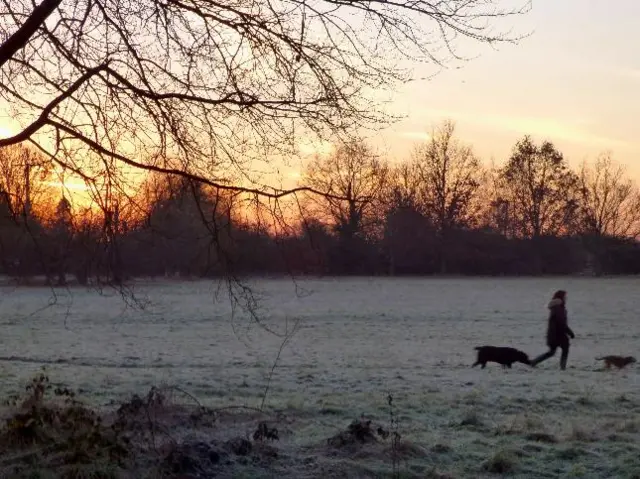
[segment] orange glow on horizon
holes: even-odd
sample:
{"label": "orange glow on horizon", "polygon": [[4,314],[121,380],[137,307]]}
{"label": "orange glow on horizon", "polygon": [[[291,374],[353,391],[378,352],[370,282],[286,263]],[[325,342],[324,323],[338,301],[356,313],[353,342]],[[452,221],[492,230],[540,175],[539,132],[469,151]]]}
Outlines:
{"label": "orange glow on horizon", "polygon": [[60,181],[47,181],[42,184],[66,191],[81,191],[85,192],[90,190],[89,189],[84,182],[80,183],[72,181],[71,182],[67,181],[64,182]]}

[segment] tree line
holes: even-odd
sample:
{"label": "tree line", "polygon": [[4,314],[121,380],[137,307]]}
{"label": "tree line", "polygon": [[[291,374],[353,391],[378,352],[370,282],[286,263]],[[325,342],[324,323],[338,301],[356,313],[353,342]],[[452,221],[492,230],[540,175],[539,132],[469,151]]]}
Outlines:
{"label": "tree line", "polygon": [[[64,283],[69,274],[81,281],[123,281],[129,276],[166,274],[205,275],[295,271],[304,272],[357,272],[364,266],[346,255],[345,235],[362,242],[368,271],[388,271],[380,228],[358,232],[365,218],[338,230],[324,213],[315,221],[305,212],[317,204],[309,188],[245,187],[256,159],[272,167],[271,158],[294,158],[299,138],[333,139],[338,145],[360,131],[386,126],[396,118],[386,111],[383,97],[417,77],[413,65],[428,64],[433,74],[474,54],[465,50],[516,42],[525,35],[514,34],[509,24],[529,12],[531,3],[499,0],[433,2],[426,0],[364,0],[273,3],[259,0],[237,2],[134,0],[14,0],[0,4],[0,51],[1,99],[15,131],[0,140],[3,165],[0,204],[0,272],[22,280],[44,275],[50,283]],[[53,189],[59,175],[72,175],[85,181],[91,201],[76,202],[77,196]],[[377,199],[351,200],[346,201],[362,216]],[[243,285],[230,281],[231,294],[243,297]],[[345,200],[342,196],[316,190],[327,200]],[[305,211],[304,215],[284,211],[284,207]],[[139,175],[129,185],[126,174]]]}
{"label": "tree line", "polygon": [[634,274],[640,271],[640,251],[636,240],[640,231],[640,194],[635,183],[609,153],[602,153],[592,162],[584,162],[576,172],[570,167],[562,154],[550,141],[537,142],[528,135],[516,142],[509,157],[500,167],[488,167],[474,154],[473,148],[456,137],[454,122],[446,121],[432,130],[429,140],[416,146],[408,160],[393,164],[381,161],[374,152],[361,142],[343,146],[327,159],[317,158],[307,170],[305,182],[348,199],[344,200],[317,198],[317,210],[309,209],[309,220],[322,232],[331,273],[392,274],[487,274],[491,275],[594,274]]}
{"label": "tree line", "polygon": [[54,166],[43,157],[22,145],[0,149],[0,223],[1,273],[25,282],[42,275],[52,284],[65,284],[71,277],[82,284],[104,281],[119,283],[136,276],[165,276],[208,277],[222,275],[306,274],[337,275],[422,275],[445,274],[480,275],[619,274],[640,273],[640,191],[624,169],[607,152],[573,170],[553,143],[525,136],[514,145],[511,156],[499,167],[484,164],[470,146],[457,138],[453,121],[446,121],[432,129],[428,140],[415,146],[409,158],[397,162],[385,160],[363,140],[355,139],[340,144],[327,156],[317,155],[307,164],[300,182],[311,190],[295,196],[286,213],[282,204],[229,192],[180,176],[150,173],[131,196],[102,190],[83,208],[73,208],[69,196],[44,188]]}

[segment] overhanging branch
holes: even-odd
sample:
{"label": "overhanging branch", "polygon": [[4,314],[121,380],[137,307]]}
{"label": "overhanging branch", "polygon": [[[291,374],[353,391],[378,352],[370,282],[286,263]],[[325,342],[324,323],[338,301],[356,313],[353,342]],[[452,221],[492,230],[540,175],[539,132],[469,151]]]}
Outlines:
{"label": "overhanging branch", "polygon": [[0,148],[20,143],[27,140],[45,125],[51,112],[60,104],[67,99],[87,81],[93,76],[108,66],[105,64],[87,71],[79,78],[65,91],[42,109],[41,113],[37,119],[19,133],[11,137],[4,139],[0,139]]}
{"label": "overhanging branch", "polygon": [[63,0],[44,0],[39,6],[35,7],[31,15],[27,18],[26,22],[3,43],[0,47],[0,68],[20,50],[28,43],[30,39],[38,29],[61,3]]}
{"label": "overhanging branch", "polygon": [[205,184],[223,191],[229,191],[250,194],[274,200],[304,192],[318,195],[337,200],[346,200],[347,198],[318,190],[310,187],[299,187],[283,190],[272,188],[272,191],[266,191],[256,188],[243,187],[215,182],[205,177],[174,168],[168,168],[155,165],[146,164],[138,162],[118,153],[111,151],[103,146],[99,143],[81,134],[72,128],[53,120],[49,120],[45,123],[84,143],[96,152],[112,158],[137,169],[180,177],[199,183]]}

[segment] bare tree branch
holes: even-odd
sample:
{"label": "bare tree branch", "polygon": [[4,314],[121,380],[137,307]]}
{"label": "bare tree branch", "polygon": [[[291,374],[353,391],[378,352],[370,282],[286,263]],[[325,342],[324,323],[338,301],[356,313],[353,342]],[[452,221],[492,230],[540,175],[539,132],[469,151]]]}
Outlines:
{"label": "bare tree branch", "polygon": [[511,232],[517,236],[529,238],[538,238],[545,235],[565,234],[572,233],[578,211],[578,179],[576,174],[570,170],[563,156],[552,143],[546,141],[537,146],[529,136],[526,136],[515,145],[508,163],[500,170],[500,179],[502,188],[500,201],[505,201],[508,206]]}
{"label": "bare tree branch", "polygon": [[[15,118],[26,127],[11,138],[0,140],[0,145],[11,145],[28,139],[43,147],[52,140],[58,145],[80,145],[135,168],[182,176],[229,189],[239,184],[231,182],[221,185],[216,177],[247,177],[252,164],[295,156],[300,137],[344,139],[361,128],[382,126],[393,120],[372,98],[377,89],[393,89],[398,83],[412,79],[406,61],[442,64],[457,59],[460,38],[490,45],[518,40],[518,36],[494,30],[493,22],[526,12],[530,3],[523,0],[523,8],[502,8],[503,0],[459,0],[448,2],[417,0],[372,1],[238,0],[44,0],[38,6],[31,0],[13,0],[0,5],[0,30],[15,32],[0,45],[0,97],[12,107]],[[274,198],[300,191],[254,187],[245,191]],[[82,161],[67,165],[88,177]],[[173,168],[158,164],[171,158]]]}
{"label": "bare tree branch", "polygon": [[585,233],[600,236],[607,235],[615,237],[625,237],[636,238],[640,233],[640,192],[635,184],[627,175],[624,167],[615,163],[609,153],[603,153],[592,164],[583,163],[579,175],[581,202],[582,223],[579,228]]}
{"label": "bare tree branch", "polygon": [[36,32],[52,14],[57,7],[61,4],[62,0],[43,0],[41,4],[35,7],[32,12],[22,26],[0,45],[0,68],[16,54],[21,49],[28,43],[30,39]]}

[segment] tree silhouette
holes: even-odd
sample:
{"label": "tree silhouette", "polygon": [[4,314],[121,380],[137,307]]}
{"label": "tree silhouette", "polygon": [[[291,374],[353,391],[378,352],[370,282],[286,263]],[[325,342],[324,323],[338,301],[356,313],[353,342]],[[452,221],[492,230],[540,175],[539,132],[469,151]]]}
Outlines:
{"label": "tree silhouette", "polygon": [[482,165],[470,146],[462,144],[455,136],[455,124],[451,121],[446,121],[432,130],[429,140],[417,146],[413,153],[413,160],[417,166],[420,182],[420,190],[424,211],[439,234],[440,273],[446,273],[447,255],[447,246],[450,240],[450,233],[455,229],[471,225],[474,219],[473,203],[483,175]]}
{"label": "tree silhouette", "polygon": [[[495,31],[495,22],[527,11],[530,2],[523,0],[524,8],[509,9],[503,0],[456,0],[448,2],[421,0],[372,0],[332,1],[285,0],[276,3],[262,0],[78,0],[13,0],[0,2],[0,29],[7,33],[0,46],[0,98],[11,107],[20,129],[14,136],[0,140],[0,147],[30,141],[65,170],[84,179],[102,199],[104,241],[111,278],[121,280],[120,221],[123,205],[110,192],[121,189],[119,173],[141,171],[182,177],[224,191],[239,192],[272,200],[310,189],[306,184],[290,190],[258,184],[250,173],[273,169],[275,159],[295,158],[300,139],[344,141],[363,128],[377,128],[393,120],[375,99],[379,90],[389,91],[412,78],[408,66],[421,61],[440,65],[463,58],[458,49],[462,39],[485,45],[518,40],[516,36]],[[99,186],[108,177],[113,187]]]}
{"label": "tree silhouette", "polygon": [[328,157],[317,156],[308,166],[304,178],[305,183],[314,189],[328,192],[330,196],[311,197],[310,202],[316,206],[316,213],[325,216],[337,234],[341,245],[340,255],[347,271],[353,271],[361,261],[364,244],[372,235],[376,234],[381,220],[378,214],[380,210],[377,205],[387,179],[388,169],[385,163],[361,140],[354,140],[339,147]]}
{"label": "tree silhouette", "polygon": [[584,162],[580,170],[579,174],[581,217],[581,231],[585,233],[598,236],[629,237],[636,238],[640,233],[640,193],[635,184],[627,175],[625,168],[614,161],[609,153],[603,153],[597,157],[592,164]]}
{"label": "tree silhouette", "polygon": [[66,274],[69,267],[69,258],[72,252],[72,246],[74,229],[73,222],[73,216],[70,202],[63,195],[56,207],[50,228],[50,235],[48,239],[48,246],[52,249],[50,259],[51,270],[57,277],[57,285],[61,286],[66,284]]}
{"label": "tree silhouette", "polygon": [[571,233],[577,216],[578,202],[578,178],[568,167],[562,155],[551,142],[546,141],[537,146],[528,135],[522,139],[518,141],[508,162],[500,171],[502,193],[498,201],[508,205],[511,232],[517,236],[528,238],[538,238],[544,235],[553,235],[561,233]]}
{"label": "tree silhouette", "polygon": [[6,200],[14,217],[27,217],[33,214],[33,203],[40,203],[45,191],[45,182],[51,178],[52,164],[47,158],[30,148],[19,145],[0,148],[0,191],[6,196]]}

